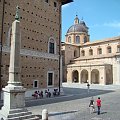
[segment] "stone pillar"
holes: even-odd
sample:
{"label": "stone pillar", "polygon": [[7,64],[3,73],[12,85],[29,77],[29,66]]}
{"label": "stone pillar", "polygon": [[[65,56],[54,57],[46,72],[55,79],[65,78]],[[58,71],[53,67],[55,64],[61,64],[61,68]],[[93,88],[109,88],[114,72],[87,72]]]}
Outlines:
{"label": "stone pillar", "polygon": [[[6,120],[10,119],[15,120],[20,119],[24,120],[25,119],[36,118],[33,120],[38,120],[38,117],[35,116],[25,108],[25,88],[21,85],[20,76],[20,44],[21,40],[20,33],[20,22],[18,21],[19,17],[16,11],[16,19],[12,24],[12,34],[11,43],[10,60],[9,74],[9,78],[8,85],[4,88],[3,89],[4,97],[3,99],[4,101],[2,109],[0,112],[0,119]],[[18,6],[17,9],[18,11]]]}
{"label": "stone pillar", "polygon": [[90,66],[88,73],[88,81],[91,85],[91,68]]}
{"label": "stone pillar", "polygon": [[79,82],[81,85],[81,71],[79,70],[78,74],[79,72]]}
{"label": "stone pillar", "polygon": [[42,120],[48,120],[48,113],[47,109],[43,109],[45,110],[42,110]]}
{"label": "stone pillar", "polygon": [[106,73],[105,66],[101,66],[100,69],[100,74],[99,72],[100,78],[100,82],[99,83],[103,85],[107,84],[106,83]]}
{"label": "stone pillar", "polygon": [[60,58],[60,94],[63,95],[64,93],[62,85],[62,83],[63,79],[62,81],[63,76],[62,69],[63,71],[62,64],[62,55]]}
{"label": "stone pillar", "polygon": [[81,68],[80,66],[79,75],[79,83],[82,84],[81,79]]}
{"label": "stone pillar", "polygon": [[116,78],[117,76],[116,81],[114,79],[114,84],[120,85],[120,58],[117,58],[117,62],[116,67],[117,71],[116,69],[117,74]]}
{"label": "stone pillar", "polygon": [[72,81],[73,78],[72,77],[72,69],[71,68],[67,68],[67,83],[72,83],[73,79]]}

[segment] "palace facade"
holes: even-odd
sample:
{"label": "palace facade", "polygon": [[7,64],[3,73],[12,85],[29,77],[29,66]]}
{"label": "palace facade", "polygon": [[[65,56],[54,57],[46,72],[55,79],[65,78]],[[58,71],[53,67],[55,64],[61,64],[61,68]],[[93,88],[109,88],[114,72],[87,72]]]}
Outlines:
{"label": "palace facade", "polygon": [[111,38],[109,38],[93,42],[90,42],[90,36],[88,32],[88,28],[83,20],[79,21],[79,19],[77,15],[74,21],[74,25],[71,26],[68,30],[66,34],[66,37],[65,42],[62,43],[63,66],[63,78],[64,82],[73,83],[73,82],[80,83],[80,84],[89,82],[91,84],[100,84],[104,85],[111,84],[120,84],[120,36]]}
{"label": "palace facade", "polygon": [[10,54],[11,31],[11,25],[14,20],[15,16],[16,6],[18,5],[20,10],[21,36],[21,77],[22,85],[27,89],[26,93],[26,97],[30,97],[34,92],[36,90],[42,90],[49,89],[51,92],[54,88],[58,88],[60,91],[61,83],[61,69],[60,63],[61,49],[61,6],[70,2],[73,0],[24,0],[26,1],[21,0],[0,0],[0,41],[2,48],[1,46],[0,63],[1,67],[0,72],[0,90],[7,85],[8,77],[9,66]]}

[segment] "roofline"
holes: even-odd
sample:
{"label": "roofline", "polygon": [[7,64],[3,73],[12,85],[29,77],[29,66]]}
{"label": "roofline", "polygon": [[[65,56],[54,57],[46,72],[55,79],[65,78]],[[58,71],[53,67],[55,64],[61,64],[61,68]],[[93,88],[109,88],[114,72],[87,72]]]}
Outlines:
{"label": "roofline", "polygon": [[62,5],[72,2],[74,1],[72,0],[62,0]]}

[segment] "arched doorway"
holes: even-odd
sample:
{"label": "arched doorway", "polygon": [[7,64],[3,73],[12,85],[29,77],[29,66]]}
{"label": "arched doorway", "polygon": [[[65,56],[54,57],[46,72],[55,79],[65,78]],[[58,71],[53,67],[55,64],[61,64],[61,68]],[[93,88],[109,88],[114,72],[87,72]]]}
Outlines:
{"label": "arched doorway", "polygon": [[79,82],[79,75],[77,70],[74,70],[72,74],[72,79],[73,77],[72,82],[76,83]]}
{"label": "arched doorway", "polygon": [[106,72],[106,84],[113,84],[113,79],[112,70],[111,69],[107,69]]}
{"label": "arched doorway", "polygon": [[91,83],[94,84],[99,84],[99,71],[97,69],[93,69],[91,73]]}
{"label": "arched doorway", "polygon": [[81,71],[81,83],[87,83],[88,77],[88,71],[84,69],[84,70]]}

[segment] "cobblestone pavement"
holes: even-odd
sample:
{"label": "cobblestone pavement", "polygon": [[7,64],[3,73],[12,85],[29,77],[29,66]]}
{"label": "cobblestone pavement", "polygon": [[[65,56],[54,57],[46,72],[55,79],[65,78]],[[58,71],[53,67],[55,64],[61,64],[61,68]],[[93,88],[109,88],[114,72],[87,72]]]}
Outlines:
{"label": "cobblestone pavement", "polygon": [[[47,109],[49,113],[49,120],[120,120],[120,86],[107,86],[108,87],[103,86],[104,90],[102,90],[102,86],[98,87],[97,85],[95,90],[95,86],[94,85],[94,89],[91,89],[89,94],[88,95],[87,90],[83,85],[81,89],[80,86],[75,88],[70,87],[66,87],[64,88],[65,94],[65,96],[58,97],[46,99],[40,100],[39,101],[40,104],[36,103],[39,105],[35,106],[32,106],[27,108],[35,114],[41,114],[43,109]],[[88,107],[91,96],[94,96],[95,101],[99,95],[99,98],[100,96],[102,101],[101,114],[99,115],[96,114],[98,113],[90,113],[90,111],[89,107]],[[45,104],[43,102],[47,100],[49,101],[47,105],[46,101]],[[110,91],[109,88],[109,87],[110,87]],[[98,89],[99,87],[99,91]],[[34,102],[36,102],[35,100]]]}

